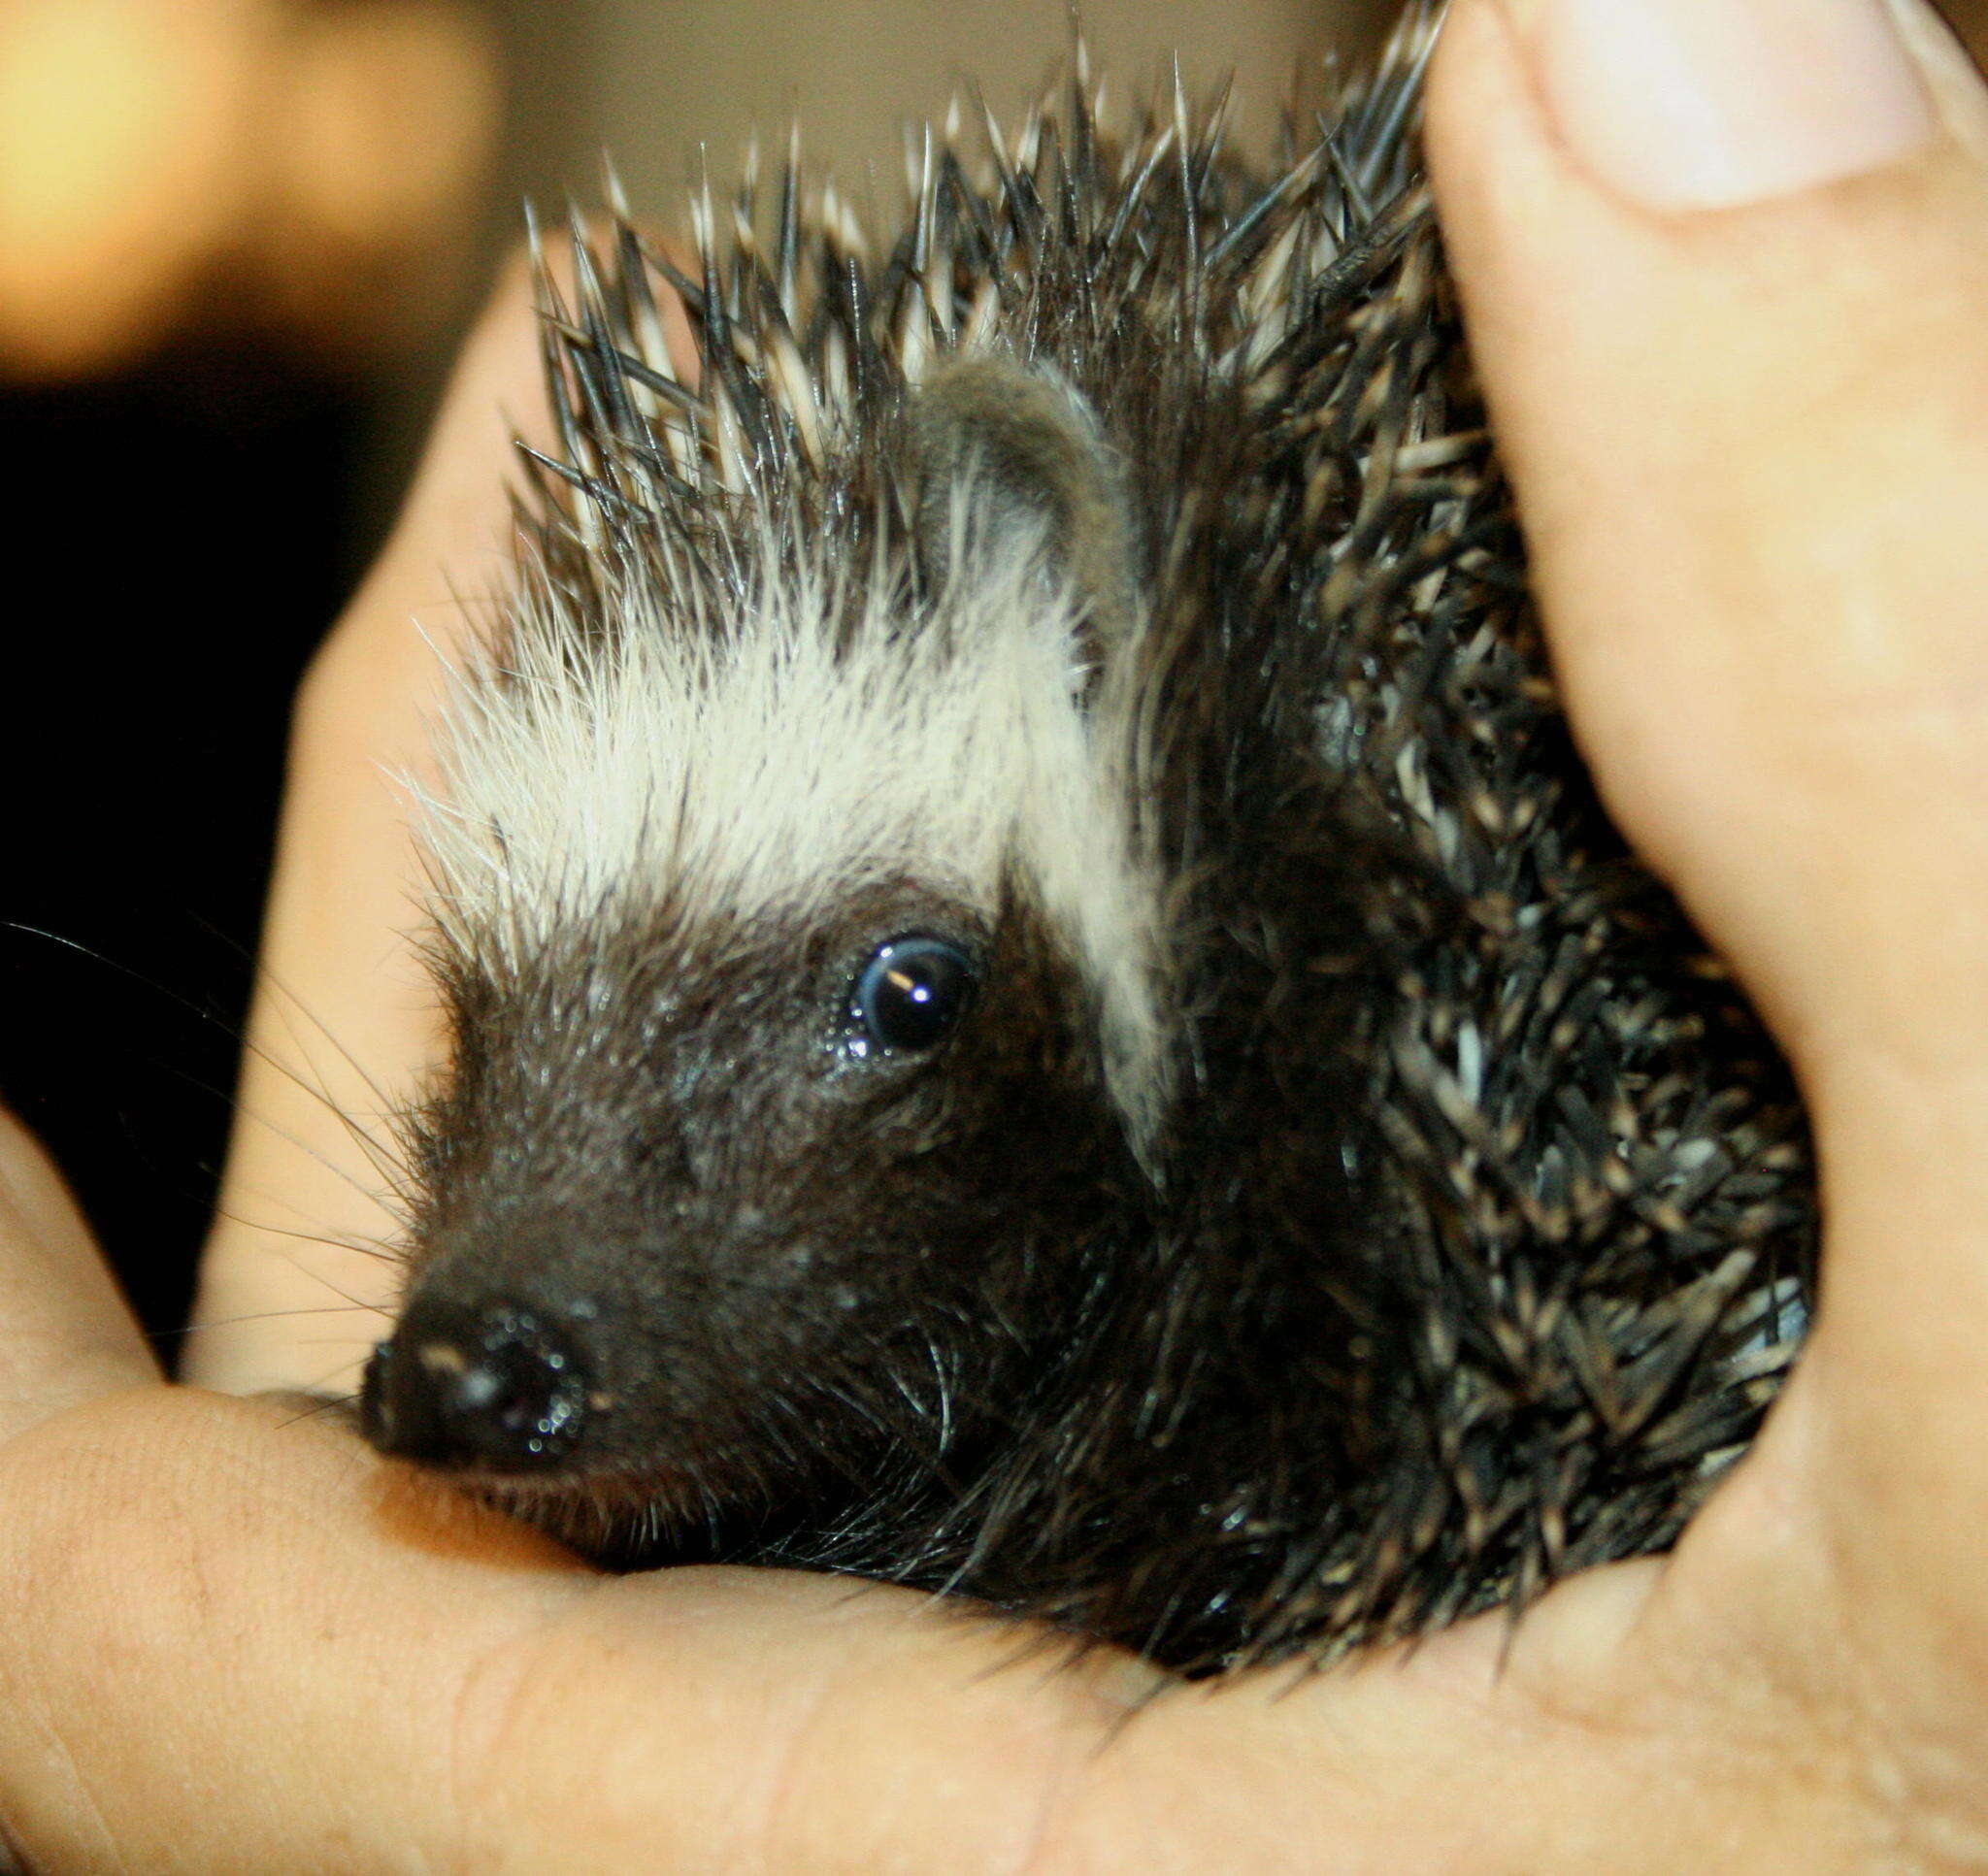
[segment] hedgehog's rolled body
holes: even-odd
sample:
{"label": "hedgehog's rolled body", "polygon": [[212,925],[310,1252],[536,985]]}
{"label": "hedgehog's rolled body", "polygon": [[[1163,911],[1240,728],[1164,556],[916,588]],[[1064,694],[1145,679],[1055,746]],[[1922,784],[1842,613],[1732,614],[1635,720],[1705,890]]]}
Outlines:
{"label": "hedgehog's rolled body", "polygon": [[1083,91],[971,166],[928,141],[902,238],[874,253],[832,195],[802,206],[790,172],[764,231],[748,188],[725,248],[701,210],[702,280],[676,280],[702,337],[695,385],[671,373],[651,295],[663,264],[624,225],[545,322],[564,448],[538,464],[519,595],[489,669],[469,675],[444,731],[445,797],[430,818],[439,965],[457,1047],[447,1079],[414,1116],[410,1300],[369,1370],[363,1418],[380,1445],[450,1468],[604,1556],[771,1560],[957,1589],[1200,1671],[1406,1632],[1534,1591],[1567,1568],[1665,1545],[1754,1430],[1794,1351],[1811,1267],[1814,1201],[1802,1119],[1772,1045],[1600,812],[1557,711],[1407,127],[1430,29],[1424,16],[1267,188],[1182,111],[1113,143]]}

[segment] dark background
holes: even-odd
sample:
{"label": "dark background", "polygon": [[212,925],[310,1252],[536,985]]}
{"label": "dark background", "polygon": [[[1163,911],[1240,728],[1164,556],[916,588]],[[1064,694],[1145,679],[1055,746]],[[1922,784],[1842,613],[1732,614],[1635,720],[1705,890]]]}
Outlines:
{"label": "dark background", "polygon": [[0,393],[0,427],[14,470],[7,508],[16,642],[0,758],[0,798],[12,803],[0,916],[0,1094],[44,1136],[72,1179],[149,1327],[181,1319],[221,1147],[278,792],[287,697],[313,642],[346,594],[365,545],[350,492],[368,413],[354,386],[230,354],[194,350],[93,385]]}
{"label": "dark background", "polygon": [[[215,18],[262,20],[266,70],[350,27],[326,119],[340,135],[319,167],[372,202],[373,216],[303,209],[272,184],[237,221],[172,262],[144,320],[91,348],[78,337],[137,263],[107,243],[94,277],[78,261],[67,303],[9,245],[9,177],[0,166],[0,427],[7,489],[0,534],[10,579],[0,796],[10,806],[0,882],[0,1092],[54,1148],[150,1328],[167,1335],[182,1318],[225,1132],[278,795],[287,702],[298,675],[383,532],[447,355],[527,193],[556,202],[570,185],[591,194],[592,151],[612,146],[639,200],[665,204],[697,140],[726,168],[750,123],[798,112],[839,174],[887,162],[898,120],[938,107],[963,72],[1011,105],[1056,58],[1069,26],[1060,0],[1013,8],[974,0],[943,9],[887,0],[715,8],[638,0],[270,0],[223,8]],[[1315,80],[1324,47],[1369,43],[1386,0],[1275,0],[1216,14],[1184,1],[1092,0],[1086,29],[1111,69],[1143,78],[1159,47],[1183,42],[1190,82],[1238,65],[1243,92],[1274,99]],[[23,36],[20,20],[90,21],[110,48],[146,0],[13,0],[0,14],[0,95],[46,100],[48,45]],[[77,87],[78,114],[50,111],[46,144],[13,151],[15,183],[89,153],[86,105],[104,102],[86,40],[56,75]],[[414,172],[444,93],[458,107],[450,184],[419,200],[360,184]],[[283,174],[286,113],[249,109],[218,177],[259,161]],[[146,178],[136,160],[74,200],[110,214]],[[1988,1],[1953,9],[1981,42]],[[189,20],[207,0],[177,0]]]}

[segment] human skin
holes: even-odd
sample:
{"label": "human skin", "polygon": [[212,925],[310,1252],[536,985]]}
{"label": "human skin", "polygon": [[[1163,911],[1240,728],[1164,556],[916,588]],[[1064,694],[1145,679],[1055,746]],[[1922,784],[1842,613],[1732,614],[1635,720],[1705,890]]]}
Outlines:
{"label": "human skin", "polygon": [[55,1871],[952,1872],[1249,1871],[1425,1872],[1953,1870],[1988,1865],[1988,95],[1917,0],[1893,8],[1918,75],[1865,130],[1859,170],[1765,199],[1646,208],[1620,114],[1584,89],[1578,32],[1619,0],[1458,0],[1431,81],[1430,146],[1445,225],[1571,713],[1620,823],[1742,973],[1794,1063],[1815,1120],[1827,1217],[1822,1302],[1808,1349],[1760,1440],[1671,1556],[1588,1572],[1548,1594],[1513,1629],[1496,1617],[1328,1674],[1176,1689],[1106,1652],[1053,1669],[1004,1627],[894,1592],[775,1572],[693,1569],[613,1580],[365,1451],[344,1431],[241,1390],[314,1384],[372,1329],[325,1298],[383,1299],[391,1267],[272,1234],[271,1208],[355,1243],[385,1229],[367,1154],[306,1083],[363,1117],[433,1059],[436,1032],[410,948],[410,861],[387,771],[416,765],[438,642],[472,628],[448,598],[500,580],[498,478],[510,421],[531,424],[536,366],[520,285],[510,283],[471,347],[400,532],[315,666],[299,704],[287,822],[244,1108],[188,1374],[213,1392],[162,1383],[47,1164],[17,1131],[0,1137],[0,1826],[27,1868]]}

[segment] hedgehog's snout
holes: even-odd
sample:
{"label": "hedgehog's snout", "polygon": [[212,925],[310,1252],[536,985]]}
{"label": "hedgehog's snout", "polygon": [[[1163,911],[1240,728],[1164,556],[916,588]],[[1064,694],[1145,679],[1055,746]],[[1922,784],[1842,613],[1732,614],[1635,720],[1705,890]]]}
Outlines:
{"label": "hedgehog's snout", "polygon": [[554,1330],[540,1314],[510,1300],[494,1300],[473,1308],[435,1299],[418,1299],[410,1305],[391,1338],[377,1345],[367,1366],[359,1407],[365,1436],[382,1452],[437,1466],[524,1473],[554,1467],[578,1445],[588,1415],[588,1384],[584,1360],[570,1336]]}

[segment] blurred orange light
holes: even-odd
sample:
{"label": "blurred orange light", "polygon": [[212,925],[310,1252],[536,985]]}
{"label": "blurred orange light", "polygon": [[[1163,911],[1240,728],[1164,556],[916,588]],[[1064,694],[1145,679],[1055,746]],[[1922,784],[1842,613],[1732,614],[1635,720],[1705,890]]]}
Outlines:
{"label": "blurred orange light", "polygon": [[287,342],[344,361],[420,340],[448,310],[472,253],[501,111],[495,49],[481,15],[462,0],[0,0],[0,376],[78,376],[116,368],[189,323],[212,331],[282,330]]}
{"label": "blurred orange light", "polygon": [[415,0],[375,0],[375,4],[325,15],[314,23],[294,55],[280,167],[291,208],[340,240],[370,245],[403,245],[440,231],[440,224],[465,214],[465,200],[481,178],[496,126],[499,103],[492,60],[477,20],[459,8]]}
{"label": "blurred orange light", "polygon": [[260,0],[194,0],[168,6],[146,0],[12,0],[0,12],[0,356],[31,371],[66,372],[141,345],[239,214],[245,182],[239,152],[245,112],[265,48]]}

